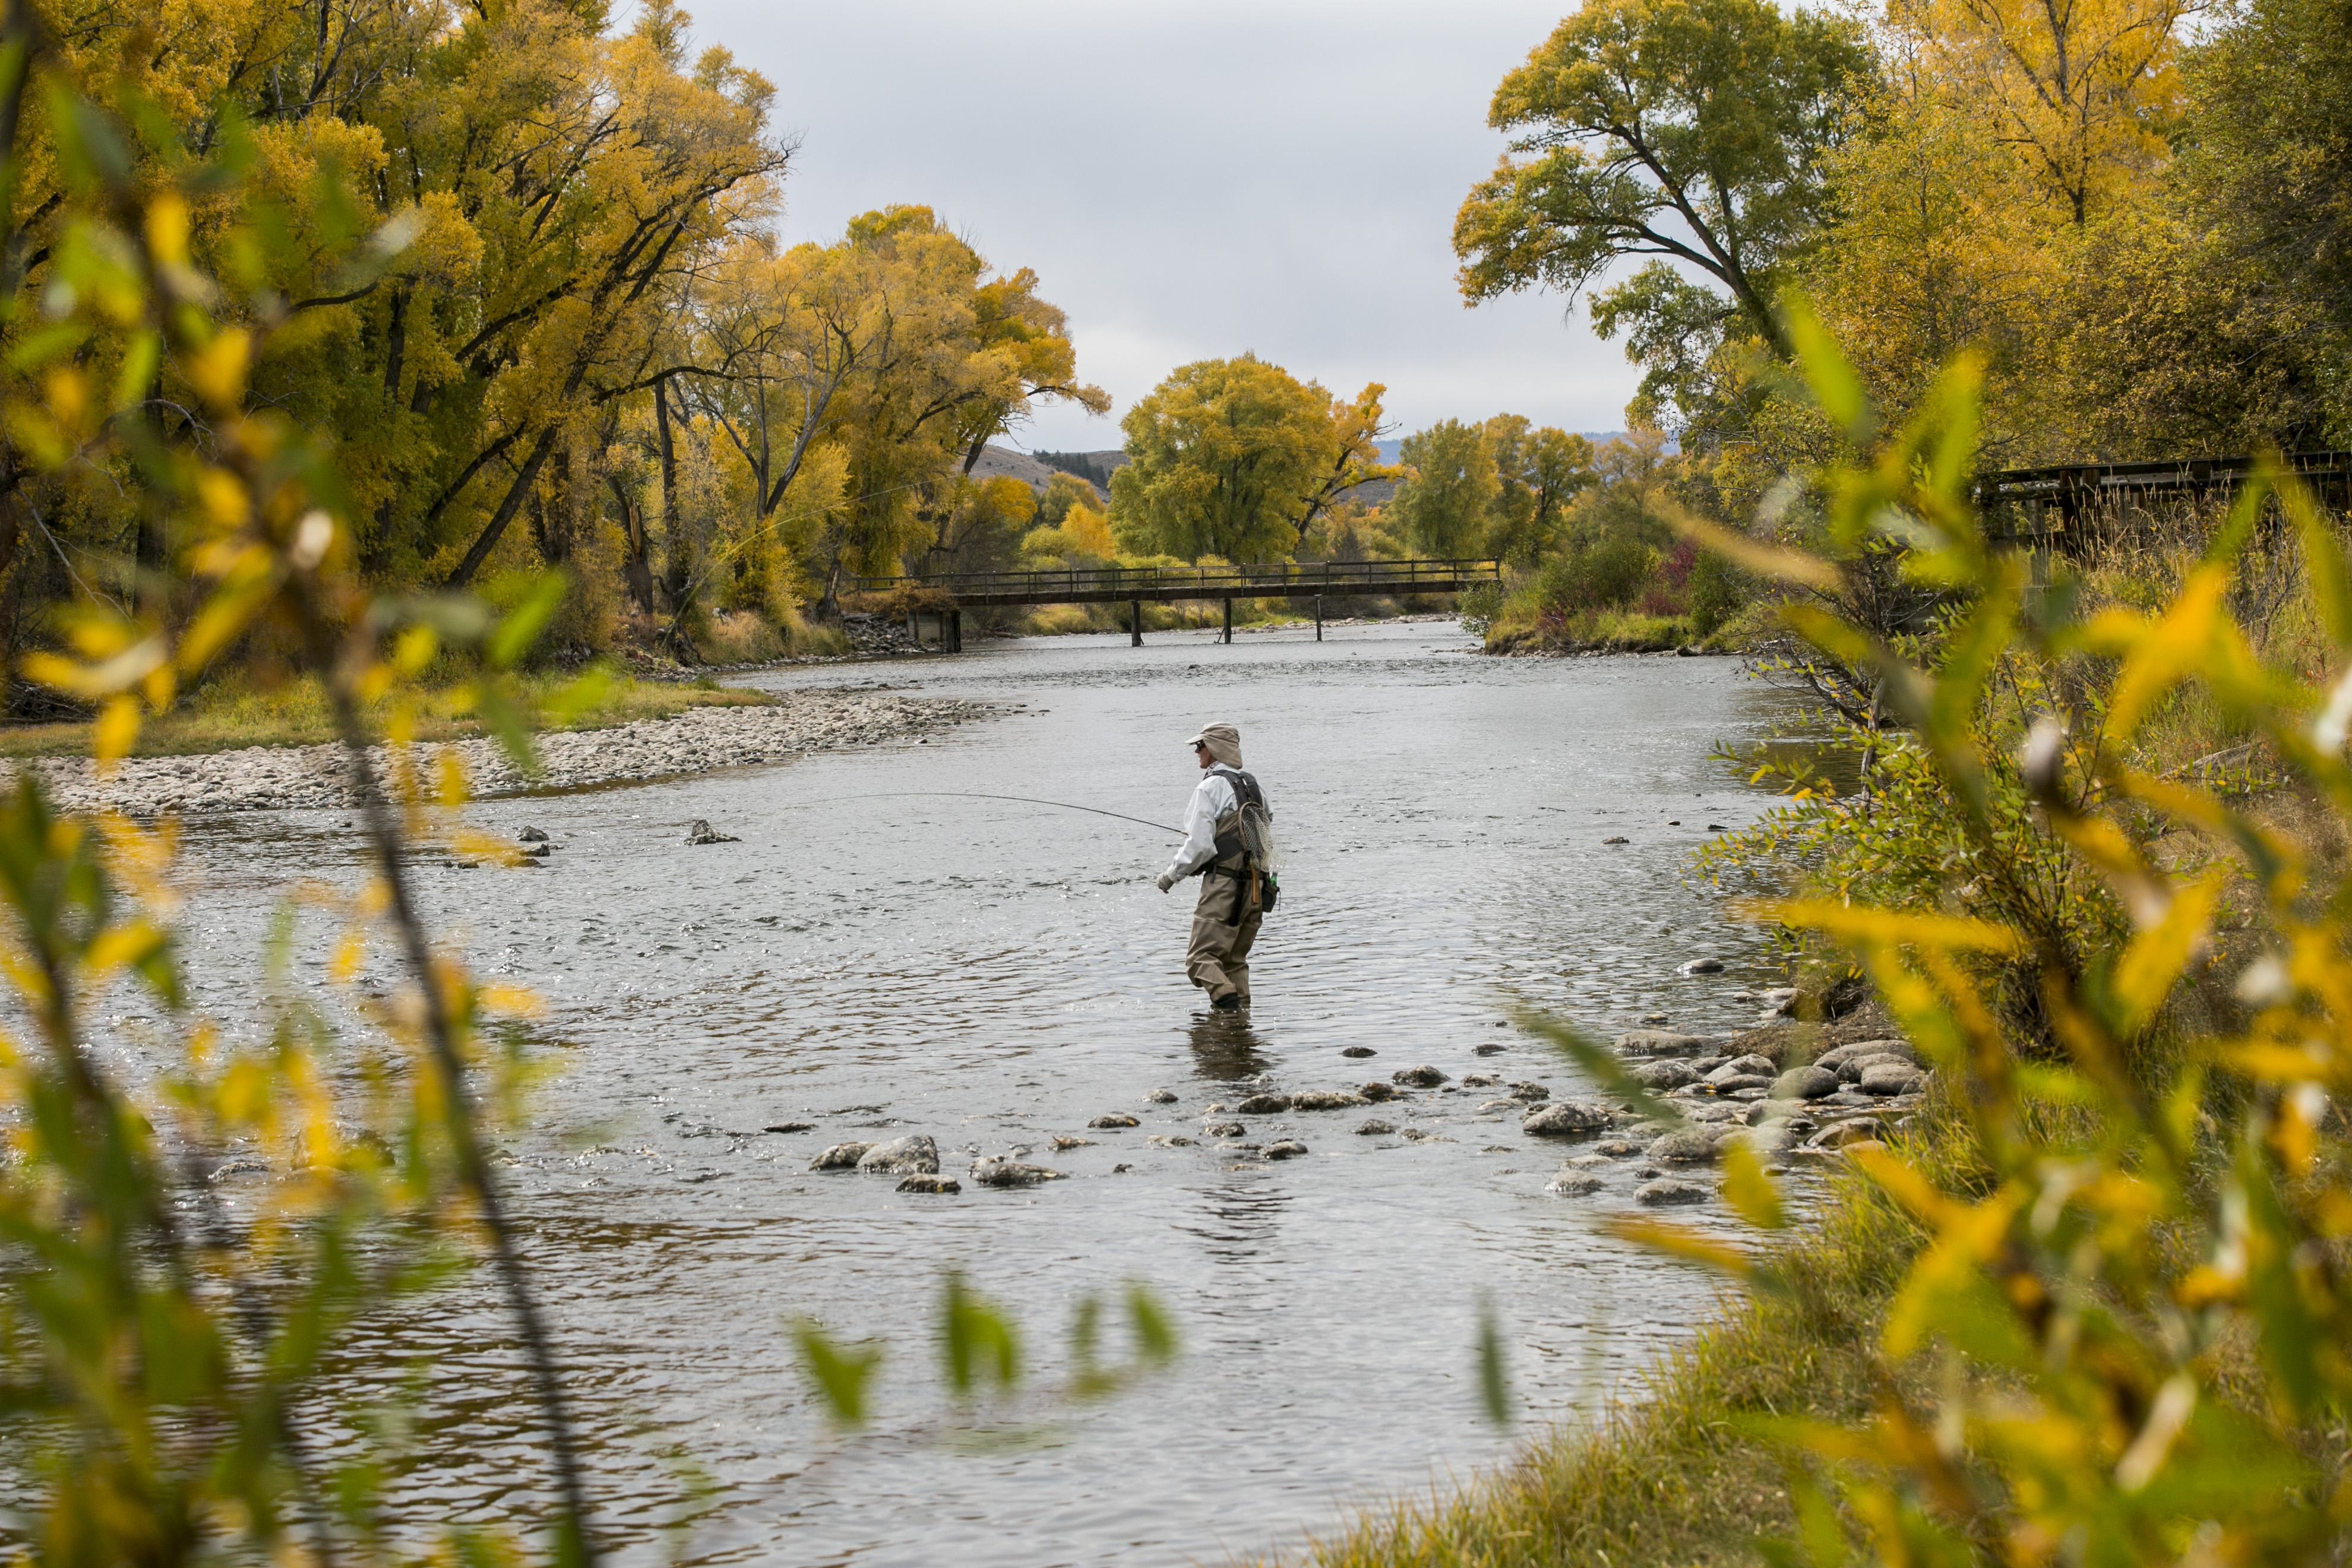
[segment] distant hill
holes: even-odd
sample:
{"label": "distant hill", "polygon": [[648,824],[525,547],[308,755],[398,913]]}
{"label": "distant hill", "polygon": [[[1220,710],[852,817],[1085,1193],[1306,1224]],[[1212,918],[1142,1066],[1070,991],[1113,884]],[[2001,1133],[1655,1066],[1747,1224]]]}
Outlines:
{"label": "distant hill", "polygon": [[1129,459],[1122,449],[1115,448],[1087,452],[1037,452],[1034,457],[1052,469],[1068,473],[1087,480],[1107,499],[1112,472]]}

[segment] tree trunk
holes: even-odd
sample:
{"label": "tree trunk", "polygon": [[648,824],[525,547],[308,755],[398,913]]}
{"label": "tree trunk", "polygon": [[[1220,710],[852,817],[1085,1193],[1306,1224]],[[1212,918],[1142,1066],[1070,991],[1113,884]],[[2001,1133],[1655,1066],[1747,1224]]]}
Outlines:
{"label": "tree trunk", "polygon": [[486,526],[444,585],[450,588],[467,587],[492,551],[537,479],[538,473],[556,444],[561,427],[551,426],[545,429],[489,523]]}
{"label": "tree trunk", "polygon": [[618,473],[608,473],[607,479],[619,505],[625,535],[623,567],[626,587],[633,603],[641,613],[649,617],[656,614],[647,532],[642,510]]}

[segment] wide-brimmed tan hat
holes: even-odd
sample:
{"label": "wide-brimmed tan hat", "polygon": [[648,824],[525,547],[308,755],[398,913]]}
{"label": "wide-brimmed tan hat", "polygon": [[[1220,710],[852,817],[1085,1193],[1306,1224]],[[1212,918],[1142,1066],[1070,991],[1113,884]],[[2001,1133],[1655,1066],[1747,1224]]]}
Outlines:
{"label": "wide-brimmed tan hat", "polygon": [[1209,723],[1186,743],[1193,747],[1207,747],[1213,760],[1230,767],[1240,768],[1243,764],[1238,731],[1232,725],[1222,723]]}

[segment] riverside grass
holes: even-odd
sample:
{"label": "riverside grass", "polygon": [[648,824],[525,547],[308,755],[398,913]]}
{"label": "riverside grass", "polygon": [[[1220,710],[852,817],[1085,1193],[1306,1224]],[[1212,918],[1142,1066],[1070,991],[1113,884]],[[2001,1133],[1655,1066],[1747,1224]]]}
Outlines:
{"label": "riverside grass", "polygon": [[[1633,1568],[1759,1563],[1759,1539],[1787,1538],[1797,1525],[1785,1479],[1791,1453],[1756,1430],[1764,1420],[1855,1421],[1869,1412],[1880,1373],[1873,1351],[1887,1305],[1926,1239],[1926,1232],[1855,1172],[1837,1170],[1806,1233],[1770,1248],[1764,1260],[1788,1285],[1780,1296],[1723,1292],[1717,1320],[1661,1361],[1640,1393],[1618,1398],[1589,1426],[1564,1426],[1532,1441],[1513,1462],[1450,1497],[1370,1506],[1346,1531],[1317,1540],[1286,1562],[1321,1568],[1500,1568],[1571,1563]],[[1932,1100],[1899,1145],[1954,1192],[1971,1187],[1979,1172],[1962,1123]]]}
{"label": "riverside grass", "polygon": [[[337,738],[328,698],[314,677],[304,676],[268,690],[234,676],[213,683],[142,725],[133,755],[194,755],[256,746],[299,746],[321,743]],[[516,700],[541,719],[538,728],[580,730],[612,728],[645,720],[667,718],[696,707],[769,706],[775,700],[761,691],[622,678],[612,679],[556,721],[546,715],[557,694],[577,682],[572,675],[528,674],[512,678]],[[415,735],[423,742],[471,738],[485,731],[468,709],[467,683],[433,683],[403,694],[415,714]],[[93,730],[89,723],[68,722],[0,727],[0,757],[88,755]],[[379,728],[383,715],[369,715]]]}

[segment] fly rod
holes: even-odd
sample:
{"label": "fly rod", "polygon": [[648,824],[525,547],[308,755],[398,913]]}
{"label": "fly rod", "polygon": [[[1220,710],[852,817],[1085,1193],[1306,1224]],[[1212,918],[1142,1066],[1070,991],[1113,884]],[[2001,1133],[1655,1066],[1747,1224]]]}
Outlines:
{"label": "fly rod", "polygon": [[914,792],[877,792],[873,794],[832,797],[789,803],[795,807],[885,798],[972,798],[1027,804],[1099,815],[1186,837],[1184,829],[1097,807],[1037,798],[977,792],[918,791]]}

